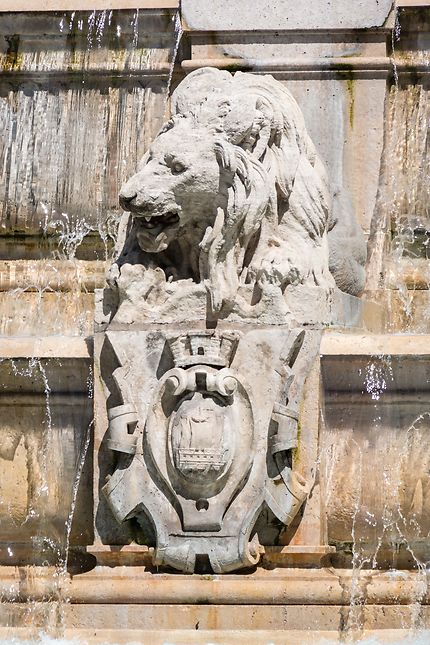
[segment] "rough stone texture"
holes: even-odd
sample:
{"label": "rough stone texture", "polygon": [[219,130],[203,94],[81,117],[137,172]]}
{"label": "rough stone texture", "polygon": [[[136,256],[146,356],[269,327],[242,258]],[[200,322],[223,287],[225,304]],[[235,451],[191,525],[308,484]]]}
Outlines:
{"label": "rough stone texture", "polygon": [[[428,613],[430,596],[429,591],[423,584],[423,572],[394,570],[382,571],[367,569],[355,570],[331,567],[302,569],[287,567],[274,570],[258,568],[241,573],[221,575],[195,574],[195,575],[159,573],[152,567],[136,566],[126,566],[113,571],[111,567],[96,567],[77,576],[70,574],[64,575],[62,592],[66,593],[70,603],[121,607],[126,614],[128,605],[141,607],[167,604],[181,608],[185,605],[203,605],[217,607],[224,605],[237,608],[243,605],[289,607],[297,605],[343,607],[344,619],[355,610],[361,611],[367,606],[406,606],[415,602],[419,593],[423,607]],[[31,599],[36,603],[59,596],[58,582],[52,578],[53,568],[46,566],[36,566],[33,571],[22,572],[11,566],[0,567],[2,597],[6,600],[16,597],[18,591],[22,601]],[[361,600],[359,608],[351,604],[351,592],[357,591],[356,598]],[[253,616],[248,613],[247,622]]]}
{"label": "rough stone texture", "polygon": [[292,0],[282,0],[275,3],[266,1],[255,4],[248,0],[242,0],[232,3],[225,0],[219,1],[215,4],[207,0],[201,0],[197,3],[193,0],[183,0],[181,7],[187,28],[193,30],[215,31],[230,30],[255,30],[257,25],[260,30],[299,30],[346,29],[357,29],[383,26],[393,5],[393,0],[356,0],[352,12],[349,0],[324,0],[320,2],[307,2],[302,5],[298,5]]}
{"label": "rough stone texture", "polygon": [[[318,350],[318,337],[305,339],[304,332],[255,331],[238,338],[234,331],[217,333],[204,331],[170,337],[158,332],[107,332],[107,340],[117,357],[119,367],[112,373],[120,392],[111,391],[109,409],[110,425],[108,447],[121,455],[117,468],[103,490],[119,522],[136,515],[144,531],[149,518],[156,533],[155,562],[193,572],[196,556],[208,553],[213,570],[219,572],[255,564],[259,560],[258,541],[249,537],[264,503],[282,524],[288,525],[297,513],[309,489],[308,483],[291,469],[281,456],[297,446],[297,421],[302,383],[310,361]],[[112,406],[118,394],[122,399],[121,406]],[[174,361],[164,351],[169,345]],[[266,428],[272,416],[272,429]],[[283,402],[289,397],[288,409]],[[167,485],[169,494],[162,490]]]}
{"label": "rough stone texture", "polygon": [[334,193],[336,207],[354,210],[363,230],[368,233],[377,195],[383,138],[384,105],[386,86],[385,79],[363,78],[356,78],[352,70],[340,70],[335,79],[292,79],[286,84],[299,103],[303,112],[307,128],[328,170],[330,185]]}

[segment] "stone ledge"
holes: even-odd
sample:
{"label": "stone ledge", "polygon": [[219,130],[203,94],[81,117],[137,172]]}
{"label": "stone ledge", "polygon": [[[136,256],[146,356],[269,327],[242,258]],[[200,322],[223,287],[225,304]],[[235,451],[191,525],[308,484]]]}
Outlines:
{"label": "stone ledge", "polygon": [[11,290],[21,289],[27,292],[42,291],[79,291],[91,292],[104,286],[105,282],[106,262],[97,260],[92,261],[84,260],[0,260],[0,292],[7,292]]}
{"label": "stone ledge", "polygon": [[[192,637],[202,635],[217,638],[219,634],[241,631],[249,636],[246,645],[254,642],[253,635],[269,631],[281,638],[304,635],[313,636],[312,645],[327,632],[336,642],[336,637],[345,625],[349,615],[350,607],[331,605],[297,605],[293,606],[271,605],[157,605],[79,605],[66,603],[62,608],[63,627],[68,638],[75,636],[82,644],[94,636],[105,642],[138,642],[152,645],[153,640],[142,640],[142,627],[155,631],[145,633],[155,638],[160,634],[167,635],[188,634]],[[413,618],[410,607],[406,605],[362,605],[358,609],[363,630],[357,637],[373,634],[383,639],[388,637],[388,630],[404,630],[411,625]],[[0,605],[0,625],[13,625],[9,632],[0,627],[0,638],[14,637],[23,639],[30,634],[14,626],[28,624],[28,612],[31,611],[32,637],[37,637],[40,628],[46,625],[46,606],[41,603],[31,603],[31,610],[23,604]],[[420,608],[420,626],[427,629],[430,623],[430,606]],[[204,641],[204,645],[214,642],[210,638]],[[230,640],[226,640],[223,645],[230,645]],[[268,645],[274,641],[268,640],[263,645]],[[173,643],[167,637],[165,643]],[[124,625],[128,626],[124,629],[118,626]]]}
{"label": "stone ledge", "polygon": [[[274,567],[299,566],[319,566],[323,557],[336,551],[335,547],[324,545],[307,546],[301,545],[289,545],[287,546],[265,546],[261,561],[263,566]],[[99,566],[151,566],[153,549],[143,545],[104,545],[96,544],[87,547],[87,553],[96,557]]]}
{"label": "stone ledge", "polygon": [[28,600],[36,602],[55,598],[59,593],[72,604],[115,605],[164,605],[192,605],[197,604],[216,605],[312,605],[349,606],[352,590],[359,584],[366,588],[366,605],[407,605],[416,601],[418,596],[422,605],[430,604],[430,590],[423,587],[423,573],[414,571],[383,571],[367,570],[355,571],[343,569],[259,569],[250,574],[203,575],[161,574],[146,571],[144,567],[97,567],[89,572],[71,576],[64,574],[60,589],[54,567],[32,567],[26,575],[20,568],[0,566],[0,592],[4,601],[21,602]]}
{"label": "stone ledge", "polygon": [[96,557],[99,566],[140,566],[144,565],[149,566],[152,564],[152,557],[153,549],[147,546],[134,544],[128,545],[108,545],[96,544],[87,547],[86,552]]}
{"label": "stone ledge", "polygon": [[187,30],[220,30],[233,30],[254,31],[257,24],[259,29],[285,30],[340,29],[344,28],[359,29],[383,26],[393,6],[393,0],[355,0],[353,12],[347,0],[316,0],[312,2],[299,4],[293,0],[279,0],[275,4],[267,0],[261,0],[257,3],[251,3],[244,0],[233,2],[226,0],[217,0],[216,4],[208,0],[182,0],[181,8],[183,17]]}
{"label": "stone ledge", "polygon": [[94,10],[141,9],[177,9],[179,6],[179,0],[92,0],[90,4],[87,0],[45,0],[45,3],[38,0],[0,0],[0,12],[16,12],[79,11],[79,10],[88,11],[89,7]]}
{"label": "stone ledge", "polygon": [[284,547],[272,546],[268,546],[264,547],[264,552],[262,556],[262,566],[273,567],[293,567],[320,566],[322,559],[329,554],[336,552],[336,547],[325,545],[289,545]]}
{"label": "stone ledge", "polygon": [[323,336],[320,348],[320,355],[325,356],[379,356],[383,355],[394,356],[430,356],[430,335],[372,334],[363,334],[343,333],[326,331]]}
{"label": "stone ledge", "polygon": [[[315,645],[322,639],[327,639],[332,643],[341,643],[345,640],[339,640],[339,630],[317,630],[313,629],[301,630],[297,629],[285,631],[281,629],[253,630],[244,629],[238,630],[226,630],[216,629],[202,630],[197,628],[190,629],[145,630],[139,629],[66,629],[64,635],[65,639],[71,639],[84,643],[116,643],[123,644],[132,642],[145,643],[152,645],[166,645],[170,643],[177,645],[249,645],[306,645]],[[403,629],[399,630],[378,629],[376,630],[365,630],[359,634],[360,638],[375,637],[382,643],[391,643],[402,642],[407,635],[412,635],[412,631]],[[35,634],[28,628],[19,628],[14,627],[0,629],[0,638],[9,639],[13,634],[13,639],[30,639]]]}
{"label": "stone ledge", "polygon": [[[72,603],[83,603],[192,604],[269,604],[350,605],[350,589],[356,584],[357,573],[349,570],[304,570],[296,569],[268,571],[259,569],[252,575],[175,575],[146,573],[139,567],[121,568],[115,571],[103,567],[84,574],[75,576],[66,592]],[[408,604],[416,600],[417,590],[422,588],[422,574],[413,572],[379,572],[361,571],[360,578],[367,588],[366,600],[367,604]],[[428,604],[430,593],[425,593],[421,603]]]}
{"label": "stone ledge", "polygon": [[202,67],[213,67],[230,71],[250,71],[254,73],[287,74],[316,74],[335,75],[338,80],[342,80],[341,74],[345,75],[345,79],[355,76],[377,78],[384,78],[395,71],[398,75],[418,73],[422,75],[430,75],[430,69],[425,61],[413,60],[409,61],[401,60],[394,60],[388,57],[368,57],[353,56],[349,57],[313,58],[306,59],[282,58],[259,59],[243,58],[211,58],[184,60],[181,64],[183,70],[187,73]]}
{"label": "stone ledge", "polygon": [[[325,331],[322,338],[320,350],[321,356],[416,356],[430,356],[430,335],[351,333],[345,332]],[[92,339],[75,336],[41,336],[37,337],[6,337],[0,338],[0,358],[27,358],[31,357],[44,358],[92,358]],[[106,553],[112,547],[102,545],[94,547],[94,553]],[[128,551],[132,548],[139,551],[147,550],[147,547],[128,546],[120,547]],[[296,547],[283,547],[286,554],[289,548],[292,554]],[[317,548],[312,545],[311,549]]]}
{"label": "stone ledge", "polygon": [[88,359],[92,357],[92,340],[88,338],[65,336],[49,336],[45,337],[6,337],[0,338],[0,358],[59,358]]}
{"label": "stone ledge", "polygon": [[110,82],[115,79],[130,82],[142,82],[148,79],[163,79],[171,74],[172,66],[168,63],[155,63],[150,67],[144,67],[140,69],[132,69],[126,72],[113,68],[92,67],[91,69],[70,70],[52,70],[54,71],[25,69],[17,71],[15,70],[8,70],[2,71],[2,82],[12,82],[18,87],[30,79],[36,84],[45,82],[58,83],[63,83],[75,81],[84,78],[87,86],[93,83],[104,83]]}
{"label": "stone ledge", "polygon": [[317,70],[340,71],[349,72],[353,69],[380,70],[386,71],[392,67],[392,60],[388,57],[370,57],[352,56],[346,57],[338,56],[340,57],[315,58],[305,57],[298,58],[280,57],[263,59],[251,58],[235,58],[231,57],[217,58],[194,59],[182,61],[181,65],[184,70],[188,72],[206,66],[229,69],[233,72],[235,67],[256,71],[260,68],[266,70],[281,71],[285,70],[304,71]]}

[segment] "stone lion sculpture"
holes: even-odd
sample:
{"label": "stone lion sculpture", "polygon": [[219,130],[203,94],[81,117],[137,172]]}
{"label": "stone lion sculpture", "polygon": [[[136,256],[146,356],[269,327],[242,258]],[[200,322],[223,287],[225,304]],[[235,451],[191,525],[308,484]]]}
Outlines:
{"label": "stone lion sculpture", "polygon": [[100,347],[100,373],[106,389],[109,426],[106,448],[116,453],[103,491],[110,508],[121,525],[133,519],[141,541],[154,546],[153,564],[193,573],[206,558],[217,574],[257,565],[264,544],[273,544],[273,533],[291,524],[312,488],[317,468],[305,466],[308,456],[297,469],[294,454],[311,454],[309,433],[298,434],[304,383],[319,351],[321,330],[335,318],[330,309],[337,287],[358,294],[363,282],[363,248],[358,227],[341,195],[332,200],[325,169],[306,130],[303,117],[292,95],[272,77],[205,69],[189,74],[172,95],[172,119],[165,124],[145,155],[136,174],[121,187],[120,202],[125,211],[119,238],[119,255],[110,272],[111,289],[105,289],[96,314],[106,333]]}
{"label": "stone lion sculpture", "polygon": [[[364,246],[357,223],[332,216],[332,201],[325,169],[306,130],[303,116],[291,93],[272,77],[204,68],[191,73],[172,94],[172,118],[164,125],[140,163],[137,172],[120,189],[120,203],[127,214],[122,226],[122,249],[110,273],[110,281],[116,285],[123,299],[136,299],[136,282],[141,300],[154,298],[154,284],[158,300],[164,284],[171,293],[176,282],[204,285],[212,313],[220,315],[231,310],[242,289],[254,295],[269,285],[283,291],[290,285],[318,286],[324,289],[334,288],[336,283],[343,290],[358,296],[364,284]],[[337,226],[342,231],[340,243],[335,236]]]}

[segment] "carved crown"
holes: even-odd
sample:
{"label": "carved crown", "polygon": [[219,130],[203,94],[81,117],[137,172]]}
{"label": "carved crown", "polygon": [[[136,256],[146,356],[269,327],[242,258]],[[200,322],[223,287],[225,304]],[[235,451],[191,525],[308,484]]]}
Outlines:
{"label": "carved crown", "polygon": [[239,334],[236,332],[230,332],[218,334],[217,332],[208,330],[202,330],[191,332],[168,340],[173,357],[175,366],[180,367],[202,364],[223,367],[230,365],[235,350],[239,339]]}

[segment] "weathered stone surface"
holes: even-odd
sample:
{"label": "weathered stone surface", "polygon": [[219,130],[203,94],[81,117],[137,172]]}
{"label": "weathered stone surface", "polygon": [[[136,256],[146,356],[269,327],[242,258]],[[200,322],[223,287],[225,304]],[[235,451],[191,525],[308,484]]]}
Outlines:
{"label": "weathered stone surface", "polygon": [[[335,280],[347,293],[360,294],[364,281],[364,240],[352,212],[343,202],[332,210],[325,170],[306,131],[302,115],[291,94],[272,78],[239,73],[235,75],[209,68],[191,73],[173,94],[173,118],[162,130],[141,162],[140,169],[121,189],[120,202],[131,214],[122,224],[122,249],[110,272],[109,279],[118,296],[117,309],[110,314],[118,323],[144,322],[145,309],[159,317],[172,301],[181,299],[189,311],[195,310],[193,297],[208,293],[208,317],[253,319],[253,306],[269,312],[268,324],[272,310],[285,317],[289,309],[283,303],[282,293],[289,286],[321,287],[322,291],[333,288]],[[240,289],[249,291],[242,303]]]}
{"label": "weathered stone surface", "polygon": [[[427,336],[381,336],[367,337],[346,335],[324,340],[321,351],[328,353],[322,361],[322,370],[325,393],[325,422],[322,437],[322,477],[325,482],[329,542],[337,545],[339,553],[337,564],[349,562],[352,552],[357,562],[367,558],[381,566],[408,568],[416,561],[427,561],[430,553],[427,537],[429,529],[429,470],[430,458],[425,439],[429,430],[428,391],[430,368]],[[397,545],[395,556],[392,552],[393,543]]]}
{"label": "weathered stone surface", "polygon": [[248,0],[243,0],[233,3],[223,0],[219,1],[215,4],[205,0],[183,0],[182,5],[183,18],[188,29],[193,30],[218,31],[227,30],[255,30],[257,25],[260,30],[299,30],[340,29],[356,29],[382,26],[388,16],[393,4],[393,0],[359,0],[355,2],[353,12],[349,0],[322,0],[309,2],[299,5],[291,0],[282,0],[275,3],[266,1],[254,4]]}
{"label": "weathered stone surface", "polygon": [[[193,572],[196,557],[207,553],[213,569],[219,573],[254,564],[259,560],[258,542],[249,536],[264,504],[285,526],[291,522],[306,496],[308,485],[286,463],[282,464],[281,455],[297,447],[297,422],[302,384],[310,361],[318,349],[318,335],[276,330],[256,330],[239,337],[236,331],[196,331],[180,336],[156,332],[107,332],[107,341],[115,353],[119,367],[112,373],[119,391],[110,390],[110,401],[122,399],[122,405],[109,407],[110,427],[107,446],[120,454],[118,466],[103,490],[119,522],[136,516],[144,535],[149,518],[155,532],[155,562]],[[268,436],[268,420],[272,417],[273,427]],[[288,409],[282,402],[287,399],[288,390]]]}
{"label": "weathered stone surface", "polygon": [[[359,293],[364,279],[363,241],[351,210],[344,206],[332,211],[325,170],[305,129],[303,117],[291,94],[272,78],[230,73],[207,68],[194,72],[179,85],[172,96],[173,114],[146,153],[136,174],[120,189],[120,204],[131,214],[124,216],[118,247],[119,255],[109,272],[109,286],[98,306],[100,321],[107,333],[97,341],[99,368],[106,388],[109,430],[103,441],[99,461],[104,464],[103,446],[117,454],[116,464],[108,457],[100,472],[108,476],[102,491],[119,523],[134,521],[138,542],[154,545],[154,563],[190,572],[208,565],[218,574],[253,565],[260,560],[261,544],[274,544],[277,523],[289,527],[305,500],[310,484],[293,469],[292,451],[297,449],[299,410],[304,382],[318,352],[320,327],[340,318],[343,323],[361,320],[360,302],[335,288],[335,279],[346,292]],[[314,444],[315,425],[302,438],[307,445]],[[101,536],[107,529],[103,511],[98,513]],[[315,474],[308,462],[307,471],[315,482]],[[329,251],[328,231],[333,237]]]}
{"label": "weathered stone surface", "polygon": [[[301,619],[297,617],[297,629],[282,628],[276,629],[242,629],[238,628],[228,629],[195,629],[195,625],[200,624],[199,615],[204,611],[195,609],[196,618],[193,629],[141,629],[140,627],[121,630],[103,628],[97,629],[66,629],[65,637],[69,639],[81,639],[91,643],[110,643],[149,642],[153,645],[162,645],[173,642],[177,645],[206,645],[210,643],[217,645],[246,645],[252,640],[253,645],[266,645],[270,643],[274,645],[313,645],[318,642],[341,643],[337,627],[342,621],[342,608],[324,608],[324,614],[330,614],[333,629],[304,629],[299,628],[309,621],[314,625],[321,609],[313,607]],[[400,624],[408,624],[408,616],[406,608],[401,608],[398,615],[392,608],[365,608],[361,611],[375,625],[374,629],[357,630],[356,638],[375,639],[379,642],[397,644],[405,635],[405,630],[401,628]],[[396,629],[380,629],[377,624],[377,619],[385,616],[384,609],[393,621],[400,626]],[[30,628],[16,630],[17,635],[24,640],[36,635]],[[272,610],[267,608],[255,610],[261,617],[269,618]],[[296,608],[289,608],[289,614],[299,615]],[[425,638],[428,632],[420,630],[419,634]],[[10,637],[8,630],[4,631],[4,638]],[[155,612],[154,625],[160,616]],[[144,612],[143,619],[151,614]],[[212,611],[211,615],[215,620],[216,615]],[[397,620],[399,614],[404,621]]]}
{"label": "weathered stone surface", "polygon": [[[326,426],[321,428],[323,454],[318,453],[319,391],[318,368],[314,368],[302,406],[292,469],[313,486],[303,513],[278,537],[288,545],[285,551],[266,546],[262,565],[279,569],[241,577],[206,579],[156,575],[152,566],[153,547],[120,543],[140,538],[132,519],[119,526],[100,502],[96,521],[102,538],[113,546],[96,544],[90,552],[109,568],[88,577],[75,576],[71,588],[72,604],[66,604],[67,626],[92,626],[94,639],[195,642],[316,642],[316,634],[285,632],[308,626],[330,630],[333,639],[355,611],[363,628],[411,625],[418,601],[428,603],[423,574],[364,572],[326,577],[324,570],[303,579],[279,575],[281,566],[319,566],[319,556],[329,553],[321,510],[325,504],[331,539],[337,543],[340,553],[330,564],[350,566],[349,548],[364,567],[378,551],[378,563],[408,567],[428,561],[429,463],[427,447],[428,338],[356,334],[323,342],[322,349],[327,391]],[[115,212],[115,176],[129,177],[135,156],[147,146],[165,109],[163,93],[147,103],[147,94],[157,93],[158,80],[167,81],[169,66],[163,53],[147,67],[144,50],[152,38],[146,36],[138,52],[125,52],[133,100],[144,96],[137,86],[143,68],[147,90],[143,99],[150,121],[144,124],[143,143],[138,141],[141,109],[117,90],[116,77],[105,98],[103,74],[121,76],[124,47],[98,48],[95,28],[92,48],[66,29],[70,15],[65,17],[65,34],[58,36],[59,24],[46,31],[50,44],[67,41],[72,46],[47,56],[41,41],[46,15],[37,24],[42,28],[6,45],[1,58],[4,68],[3,87],[11,106],[16,107],[18,142],[2,167],[12,167],[8,190],[17,208],[7,202],[4,210],[13,214],[7,225],[35,230],[47,223],[44,212],[34,210],[33,197],[53,190],[54,181],[43,153],[57,145],[36,136],[45,107],[50,124],[65,105],[76,109],[66,153],[75,142],[81,119],[103,130],[109,120],[111,138],[99,144],[117,150],[125,171],[116,173],[116,161],[105,156],[98,143],[90,153],[84,151],[85,139],[77,142],[78,155],[96,171],[87,183],[67,157],[60,172],[70,175],[70,187],[59,181],[58,214],[49,225],[62,235],[71,254],[86,229],[74,226],[79,218],[97,228],[100,214]],[[192,53],[182,69],[189,70],[211,56],[213,65],[244,65],[258,74],[271,70],[284,81],[302,109],[307,130],[328,171],[328,185],[335,212],[355,214],[367,232],[375,198],[382,140],[385,76],[393,71],[386,50],[387,28],[345,33],[345,25],[335,31],[235,32],[214,33],[190,32]],[[1,265],[2,295],[1,333],[34,335],[32,339],[0,342],[0,357],[62,357],[63,371],[57,385],[76,389],[76,381],[61,378],[80,372],[68,359],[79,356],[88,361],[89,347],[80,339],[35,340],[38,334],[90,333],[93,308],[86,290],[101,286],[99,264],[79,274],[68,264],[55,264],[41,272],[41,265]],[[130,371],[121,382],[136,389],[135,408],[113,396],[108,401],[111,429],[109,435],[105,396],[98,393],[95,471],[100,484],[139,444],[131,430],[151,384],[163,382],[166,364],[141,382],[136,365],[148,334],[172,339],[216,324],[216,316],[208,317],[206,278],[185,292],[176,279],[165,289],[166,308],[156,309],[160,290],[145,309],[136,288],[122,322],[109,323],[109,307],[100,320],[110,337],[127,332],[132,340],[128,353]],[[49,467],[49,480],[54,496],[45,507],[30,486],[38,481],[33,455],[44,459],[37,428],[46,423],[44,392],[4,393],[0,402],[3,407],[2,462],[6,476],[0,483],[0,493],[11,501],[7,510],[18,525],[30,506],[58,527],[64,518],[56,463],[69,477],[75,456],[70,420],[74,412],[82,417],[84,395],[53,393],[51,398],[55,435],[50,445],[61,457]],[[236,293],[247,306],[219,320],[216,333],[239,331],[261,337],[253,346],[245,343],[229,367],[262,379],[267,392],[266,372],[251,363],[260,356],[262,336],[286,335],[292,326],[338,323],[361,326],[369,313],[380,325],[380,307],[371,307],[332,288],[288,284],[282,296],[277,285],[270,284],[257,303],[251,287],[241,286]],[[392,330],[429,332],[426,260],[388,265],[381,256],[392,292],[374,290],[370,297],[384,304]],[[392,144],[387,149],[387,172],[391,174],[393,159],[405,160],[404,185],[417,199],[393,200],[393,208],[426,209],[426,168],[422,133],[408,140],[408,156],[394,139],[403,136],[398,121],[413,130],[425,105],[426,93],[410,89],[397,92],[396,109],[399,119],[391,121]],[[30,602],[0,608],[0,621],[42,628],[45,608],[36,599],[57,597],[58,586],[53,577],[45,586],[22,567],[11,575],[1,571],[3,598]],[[20,565],[33,557],[30,543],[13,549],[12,559],[4,541],[0,546],[0,561]],[[413,52],[404,47],[394,58],[397,72],[426,72],[425,58],[413,69]],[[43,257],[24,239],[15,240],[2,257]],[[212,377],[226,368],[203,364],[200,356],[198,366],[178,367],[190,377]],[[116,359],[112,352],[103,354],[102,386],[109,390]],[[355,222],[346,216],[339,245],[348,245]],[[44,84],[61,88],[57,104],[44,100]],[[123,625],[140,630],[143,625],[189,632],[125,632]],[[9,14],[2,35],[15,35],[16,18]],[[426,43],[426,21],[417,28],[416,44]],[[152,414],[166,423],[165,412],[156,400]],[[403,187],[392,174],[388,198]],[[125,123],[122,141],[115,139],[115,121]],[[100,180],[106,194],[83,190]],[[10,532],[11,519],[4,511],[0,528]],[[36,125],[27,139],[23,124],[28,118]],[[393,367],[396,384],[381,390]],[[20,536],[27,537],[36,525],[26,522]],[[428,625],[429,606],[423,605],[419,616]],[[379,544],[381,539],[395,543],[396,553]],[[74,86],[83,79],[89,91],[80,93]],[[37,162],[32,169],[26,162],[33,150]],[[414,179],[417,160],[424,171]],[[399,634],[381,635],[377,637],[399,640]],[[164,450],[167,464],[176,463]],[[98,170],[107,163],[107,177]],[[53,62],[58,78],[48,70]],[[188,392],[192,400],[203,392]],[[376,606],[368,603],[408,603]],[[14,440],[22,433],[14,454]],[[345,195],[350,192],[354,210]],[[379,271],[373,271],[379,288]],[[261,329],[273,323],[278,329]],[[133,40],[131,25],[126,35]]]}
{"label": "weathered stone surface", "polygon": [[0,294],[1,315],[0,320],[0,334],[7,336],[21,336],[34,337],[50,335],[88,337],[93,333],[94,323],[94,294],[79,291],[67,292],[52,292],[43,289],[32,294],[22,290],[4,292]]}
{"label": "weathered stone surface", "polygon": [[31,359],[50,358],[56,358],[60,359],[65,358],[88,359],[92,358],[92,343],[90,339],[85,339],[77,337],[56,336],[38,337],[0,338],[0,359],[8,358],[12,359],[23,358]]}

